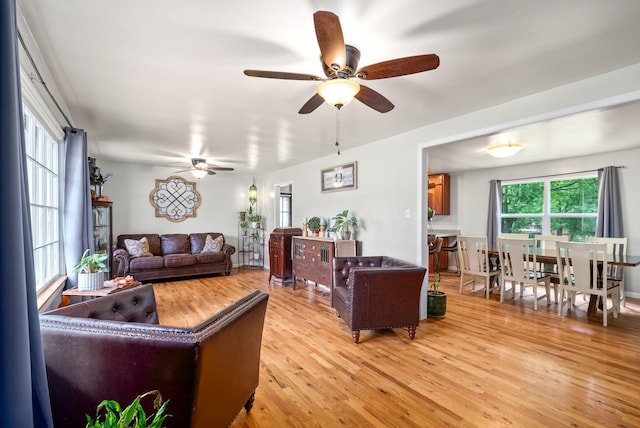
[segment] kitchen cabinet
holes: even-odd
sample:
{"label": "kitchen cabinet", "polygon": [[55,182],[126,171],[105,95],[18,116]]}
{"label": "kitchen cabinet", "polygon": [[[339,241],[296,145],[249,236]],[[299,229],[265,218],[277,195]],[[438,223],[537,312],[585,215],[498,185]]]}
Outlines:
{"label": "kitchen cabinet", "polygon": [[444,174],[433,174],[428,176],[428,206],[434,210],[437,215],[450,215],[450,175],[442,173]]}

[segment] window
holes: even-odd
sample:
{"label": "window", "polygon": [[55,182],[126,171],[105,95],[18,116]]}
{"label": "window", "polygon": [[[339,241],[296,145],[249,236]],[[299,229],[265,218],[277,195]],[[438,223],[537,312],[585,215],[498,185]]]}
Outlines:
{"label": "window", "polygon": [[27,160],[32,234],[36,283],[38,292],[59,275],[61,271],[61,237],[60,180],[59,176],[60,164],[60,144],[54,140],[32,113],[24,106],[24,130]]}
{"label": "window", "polygon": [[537,234],[546,235],[569,235],[571,241],[584,241],[586,236],[595,236],[598,201],[598,181],[596,172],[587,174],[519,181],[514,181],[502,184],[501,231],[505,233],[528,233],[532,236]]}

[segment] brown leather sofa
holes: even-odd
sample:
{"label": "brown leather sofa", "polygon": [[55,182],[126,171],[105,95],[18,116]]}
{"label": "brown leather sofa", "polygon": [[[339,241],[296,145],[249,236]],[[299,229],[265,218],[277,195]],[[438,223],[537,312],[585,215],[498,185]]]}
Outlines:
{"label": "brown leather sofa", "polygon": [[172,416],[165,421],[165,427],[226,427],[232,422],[244,405],[247,412],[251,410],[259,376],[260,354],[264,320],[269,295],[257,290],[191,328],[182,328],[159,325],[153,288],[149,284],[72,305],[41,314],[40,323],[55,428],[86,426],[85,413],[95,417],[96,406],[104,399],[116,400],[123,405],[128,405],[136,396],[151,390],[159,390],[164,400],[169,400],[167,411]]}
{"label": "brown leather sofa", "polygon": [[420,293],[426,269],[401,260],[385,256],[362,256],[360,257],[334,257],[333,262],[333,286],[332,299],[337,315],[344,320],[351,330],[353,341],[357,344],[360,338],[360,330],[385,329],[407,327],[410,339],[414,339],[419,320],[419,305]]}
{"label": "brown leather sofa", "polygon": [[[225,242],[220,253],[201,254],[208,234],[214,239],[224,235],[220,233],[193,233],[191,234],[125,234],[117,236],[116,249],[113,254],[115,277],[132,275],[136,281],[144,281],[219,273],[230,274],[232,267],[232,255],[236,251],[235,247]],[[139,240],[145,236],[149,244],[149,250],[152,256],[132,258],[127,250],[125,243],[125,239]]]}

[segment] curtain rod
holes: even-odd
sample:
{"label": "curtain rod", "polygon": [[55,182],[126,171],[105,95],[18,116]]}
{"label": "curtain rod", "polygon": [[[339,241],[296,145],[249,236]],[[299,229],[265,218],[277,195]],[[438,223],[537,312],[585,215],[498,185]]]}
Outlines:
{"label": "curtain rod", "polygon": [[[591,172],[598,172],[603,170],[605,168],[599,168],[597,169],[577,171],[566,173],[561,173],[542,175],[538,176],[526,177],[513,178],[506,180],[498,180],[501,181],[509,181],[526,180],[539,178],[543,178],[559,176],[563,176],[575,174],[579,174]],[[612,166],[615,168],[625,168],[625,166]]]}
{"label": "curtain rod", "polygon": [[23,48],[27,56],[37,75],[37,78],[32,75],[30,76],[32,80],[37,80],[41,83],[59,111],[62,115],[71,129],[72,128],[76,128],[71,124],[71,122],[64,112],[55,98],[49,89],[46,83],[43,79],[29,51],[26,46],[22,37],[20,31],[18,31],[18,37]]}

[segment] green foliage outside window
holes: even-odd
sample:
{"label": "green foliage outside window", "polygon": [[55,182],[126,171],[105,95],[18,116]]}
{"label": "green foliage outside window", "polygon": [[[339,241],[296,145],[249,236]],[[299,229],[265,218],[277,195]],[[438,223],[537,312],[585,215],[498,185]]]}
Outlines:
{"label": "green foliage outside window", "polygon": [[[508,184],[502,185],[502,207],[501,230],[505,233],[529,233],[530,238],[538,234],[546,234],[569,235],[572,241],[583,241],[588,236],[595,236],[597,206],[598,204],[598,179],[594,177],[573,179],[548,180],[549,198],[549,207],[545,208],[545,181]],[[549,230],[545,230],[545,218]]]}
{"label": "green foliage outside window", "polygon": [[597,213],[598,195],[598,182],[597,178],[561,180],[551,182],[551,200],[550,213]]}

